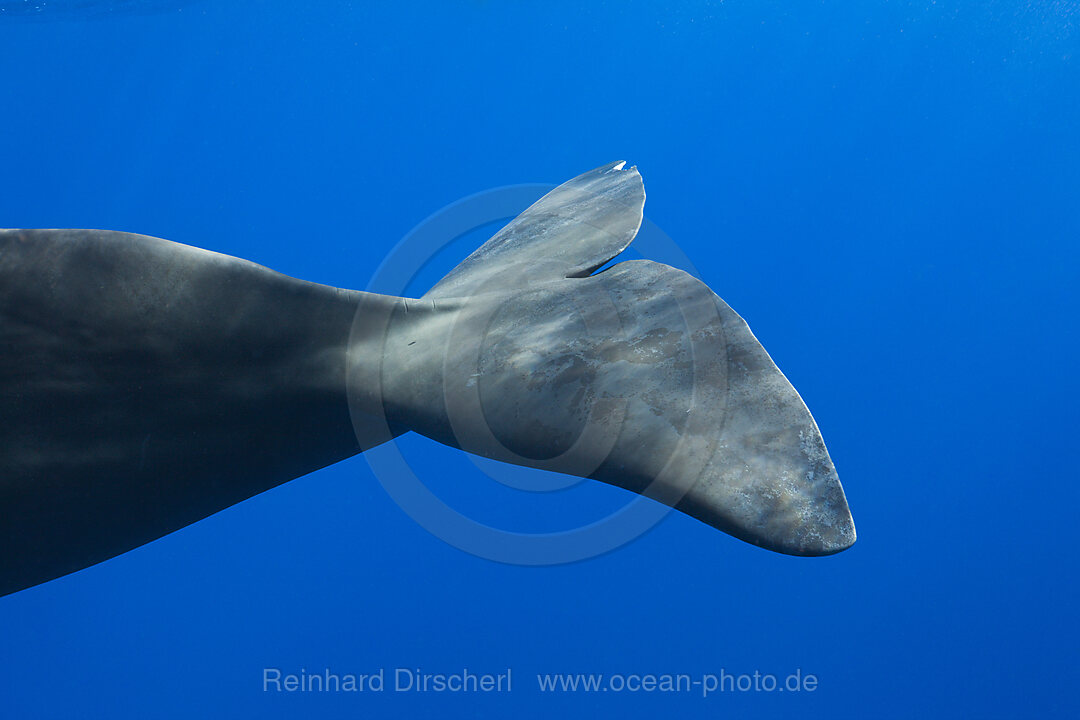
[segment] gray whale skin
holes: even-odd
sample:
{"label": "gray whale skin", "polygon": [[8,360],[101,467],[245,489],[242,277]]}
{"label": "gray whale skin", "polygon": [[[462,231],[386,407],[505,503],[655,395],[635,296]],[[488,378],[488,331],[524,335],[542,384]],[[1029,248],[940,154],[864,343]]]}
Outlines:
{"label": "gray whale skin", "polygon": [[1,230],[0,255],[0,595],[15,592],[111,558],[287,481],[356,454],[411,430],[460,449],[511,462],[596,479],[648,496],[741,539],[784,554],[829,555],[852,546],[856,532],[843,490],[815,422],[800,398],[738,315],[702,283],[682,271],[652,261],[628,261],[594,272],[629,246],[641,223],[645,192],[638,170],[615,162],[568,181],[530,207],[417,300],[333,288],[291,278],[244,260],[147,236],[98,230]]}

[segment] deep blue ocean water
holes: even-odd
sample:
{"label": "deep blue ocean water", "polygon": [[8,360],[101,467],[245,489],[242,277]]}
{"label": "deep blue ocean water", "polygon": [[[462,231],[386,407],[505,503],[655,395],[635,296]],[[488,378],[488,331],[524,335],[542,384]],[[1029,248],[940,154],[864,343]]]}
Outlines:
{"label": "deep blue ocean water", "polygon": [[[0,599],[0,716],[14,718],[321,717],[873,717],[1080,717],[1078,641],[1077,285],[1080,275],[1080,6],[1067,1],[717,2],[293,2],[237,0],[24,3],[0,1],[0,227],[101,227],[150,234],[250,259],[295,277],[362,290],[393,247],[426,217],[471,194],[526,183],[556,183],[618,158],[640,167],[648,194],[646,215],[747,322],[814,412],[844,484],[860,536],[854,548],[827,559],[792,558],[751,547],[676,512],[626,547],[578,563],[541,568],[499,564],[457,550],[424,530],[392,501],[362,456],[311,474],[101,565]],[[572,527],[627,501],[626,492],[591,482],[547,497],[503,488],[457,451],[411,435],[398,442],[411,467],[447,502],[490,524],[531,532]],[[538,673],[749,675],[814,675],[816,688],[797,692],[541,692]],[[265,668],[291,673],[387,673],[383,693],[265,692]],[[394,692],[395,667],[434,673],[513,673],[510,693]],[[498,224],[459,240],[430,260],[411,288],[419,295]]]}

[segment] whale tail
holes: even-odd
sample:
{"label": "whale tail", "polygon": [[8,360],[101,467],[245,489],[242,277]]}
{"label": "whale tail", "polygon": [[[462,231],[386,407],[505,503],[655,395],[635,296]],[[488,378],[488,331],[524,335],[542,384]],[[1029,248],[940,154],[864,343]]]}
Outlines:
{"label": "whale tail", "polygon": [[682,271],[651,261],[628,261],[595,272],[629,245],[640,226],[645,193],[637,170],[616,162],[569,181],[539,200],[417,300],[374,295],[298,281],[244,260],[145,236],[97,230],[0,230],[0,404],[0,596],[111,558],[295,477],[314,471],[409,430],[491,458],[593,478],[652,497],[737,537],[786,554],[821,555],[845,549],[856,539],[850,511],[817,426],[800,398],[738,316],[703,284]]}
{"label": "whale tail", "polygon": [[646,260],[621,262],[594,273],[629,246],[642,223],[645,193],[639,172],[619,161],[588,172],[552,190],[459,264],[418,301],[410,301],[408,320],[392,324],[385,350],[386,365],[396,370],[381,377],[387,417],[447,444],[502,461],[597,479],[654,498],[741,539],[776,551],[798,555],[828,555],[849,547],[855,540],[854,526],[842,487],[816,424],[800,397],[738,315],[702,283],[681,270]]}

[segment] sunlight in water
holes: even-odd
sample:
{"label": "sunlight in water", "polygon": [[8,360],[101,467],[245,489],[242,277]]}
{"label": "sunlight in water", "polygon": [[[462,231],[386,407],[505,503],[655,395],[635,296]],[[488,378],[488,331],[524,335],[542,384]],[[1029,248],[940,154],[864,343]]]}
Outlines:
{"label": "sunlight in water", "polygon": [[198,0],[0,0],[0,17],[40,18],[44,19],[66,17],[91,17],[107,15],[179,11]]}

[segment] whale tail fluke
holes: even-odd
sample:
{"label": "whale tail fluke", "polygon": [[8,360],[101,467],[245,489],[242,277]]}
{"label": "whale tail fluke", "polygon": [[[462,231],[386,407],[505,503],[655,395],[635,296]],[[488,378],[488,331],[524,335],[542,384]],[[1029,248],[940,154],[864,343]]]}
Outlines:
{"label": "whale tail fluke", "polygon": [[[681,270],[646,260],[626,261],[592,274],[628,247],[641,225],[645,195],[640,173],[619,161],[590,171],[552,190],[457,266],[422,298],[439,301],[433,317],[417,316],[391,337],[386,350],[402,380],[388,379],[391,412],[415,429],[454,446],[499,460],[599,479],[654,498],[733,535],[767,548],[796,555],[826,555],[845,549],[855,541],[854,526],[842,487],[816,424],[803,402],[740,317],[705,285]],[[408,351],[414,335],[426,337],[440,368]],[[427,388],[417,377],[433,378]]]}

